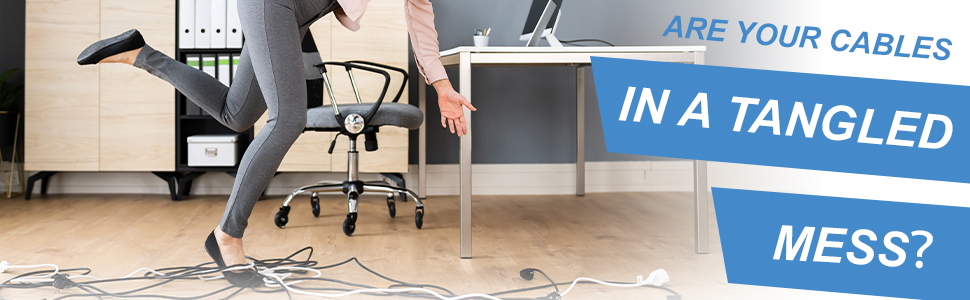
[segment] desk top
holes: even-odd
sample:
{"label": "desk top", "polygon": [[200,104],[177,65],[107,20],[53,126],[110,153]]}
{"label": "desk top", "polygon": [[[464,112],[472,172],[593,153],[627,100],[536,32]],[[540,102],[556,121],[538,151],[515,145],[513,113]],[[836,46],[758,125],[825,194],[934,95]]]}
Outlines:
{"label": "desk top", "polygon": [[701,52],[706,51],[706,46],[628,46],[606,47],[601,46],[593,47],[536,47],[514,46],[496,46],[484,47],[460,46],[440,52],[441,57],[455,55],[461,52],[486,53],[628,53],[632,52],[647,53],[693,52]]}
{"label": "desk top", "polygon": [[455,67],[460,65],[461,61],[460,53],[469,53],[469,63],[478,66],[546,66],[587,65],[591,63],[591,56],[662,61],[669,62],[703,64],[703,55],[706,50],[706,46],[662,46],[578,47],[477,47],[461,46],[441,52],[441,62],[446,67]]}

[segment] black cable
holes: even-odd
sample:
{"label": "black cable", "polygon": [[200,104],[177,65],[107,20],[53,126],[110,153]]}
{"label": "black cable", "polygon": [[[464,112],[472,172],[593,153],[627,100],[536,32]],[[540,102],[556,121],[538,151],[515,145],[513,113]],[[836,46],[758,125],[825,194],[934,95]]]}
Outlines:
{"label": "black cable", "polygon": [[553,286],[555,289],[557,294],[561,293],[560,292],[558,285],[556,285],[555,281],[554,281],[544,272],[538,269],[533,269],[533,271],[537,271],[550,281],[549,282],[553,284]]}
{"label": "black cable", "polygon": [[90,291],[90,290],[83,286],[78,286],[76,287],[96,297],[100,300],[104,300],[103,299],[100,295],[97,295]]}
{"label": "black cable", "polygon": [[[246,258],[254,261],[256,265],[262,265],[268,268],[274,268],[279,266],[283,266],[283,262],[292,262],[302,267],[311,267],[316,265],[318,263],[315,261],[311,261],[310,259],[313,253],[313,248],[308,246],[295,252],[284,258],[274,259],[261,260],[246,256]],[[302,264],[298,261],[292,260],[292,256],[293,257],[307,250],[309,251],[307,258]]]}
{"label": "black cable", "polygon": [[[41,270],[39,271],[34,271],[18,275],[2,283],[4,285],[9,283],[14,280],[35,275],[50,273],[54,273],[56,270]],[[82,270],[87,271],[79,275],[87,275],[91,273],[91,268],[72,268],[70,269],[57,270],[57,272],[67,272],[80,271]]]}
{"label": "black cable", "polygon": [[23,289],[27,289],[43,287],[52,287],[51,283],[44,284],[36,283],[21,283],[17,284],[12,284],[0,285],[0,288],[8,288]]}
{"label": "black cable", "polygon": [[[158,269],[156,272],[163,273],[170,270],[175,271],[165,276],[159,277],[155,273],[147,272],[143,277],[127,278],[121,278],[101,280],[95,280],[77,284],[79,288],[85,287],[97,290],[102,294],[94,294],[83,288],[89,295],[80,294],[70,295],[66,295],[55,299],[61,299],[73,297],[81,297],[94,296],[100,298],[103,296],[109,296],[127,298],[151,298],[174,299],[198,299],[214,295],[225,291],[233,287],[232,286],[221,289],[215,292],[193,297],[174,297],[163,295],[143,295],[127,296],[131,294],[166,284],[178,279],[189,279],[196,280],[195,276],[222,271],[222,269],[201,268],[201,266],[212,264],[211,262],[189,267],[178,267]],[[146,279],[166,279],[165,281],[129,291],[112,293],[103,290],[93,286],[94,283],[102,283],[135,280],[143,280]],[[232,293],[224,299],[228,299],[242,291],[245,288],[241,288]],[[225,268],[237,267],[233,265]]]}
{"label": "black cable", "polygon": [[[405,282],[388,277],[367,267],[355,257],[351,258],[341,262],[325,266],[318,267],[314,267],[311,269],[322,270],[341,266],[353,261],[360,267],[371,274],[383,279],[398,284],[391,286],[402,286],[418,288],[431,288],[440,290],[450,297],[458,296],[451,291],[445,288],[439,286],[426,284],[417,284]],[[332,280],[334,279],[318,278],[304,278],[303,280]],[[388,295],[399,294],[401,293],[387,293]],[[297,252],[300,252],[310,247],[308,247]],[[288,259],[294,255],[292,255],[285,259]],[[377,287],[368,287],[372,289]],[[291,287],[292,288],[301,288],[299,287]],[[310,249],[310,250],[312,254],[312,249]],[[316,262],[312,263],[316,265]]]}
{"label": "black cable", "polygon": [[[329,265],[318,267],[311,267],[312,269],[321,270],[338,267],[353,262],[366,271],[382,279],[396,283],[401,286],[420,288],[430,288],[437,289],[444,292],[450,297],[454,297],[458,295],[445,288],[439,286],[427,284],[417,284],[405,282],[388,277],[367,267],[355,257],[351,258],[341,262]],[[307,247],[297,252],[298,253],[311,247]],[[312,261],[313,265],[315,265],[316,261]],[[283,261],[287,259],[279,259]]]}
{"label": "black cable", "polygon": [[560,40],[561,43],[566,44],[572,44],[580,42],[598,42],[611,46],[615,46],[615,45],[609,42],[599,39],[578,39],[574,40]]}
{"label": "black cable", "polygon": [[[117,293],[117,294],[128,295],[126,294],[131,294],[156,287],[169,283],[175,279],[169,279],[162,282],[151,285],[133,290],[122,292]],[[85,284],[91,284],[89,282]]]}

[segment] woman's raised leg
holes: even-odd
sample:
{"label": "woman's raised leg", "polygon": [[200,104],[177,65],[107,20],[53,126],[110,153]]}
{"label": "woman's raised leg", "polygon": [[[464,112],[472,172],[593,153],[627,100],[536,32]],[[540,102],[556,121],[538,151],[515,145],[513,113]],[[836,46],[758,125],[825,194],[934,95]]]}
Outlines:
{"label": "woman's raised leg", "polygon": [[221,123],[234,131],[241,132],[251,128],[267,108],[252,66],[251,57],[248,45],[244,46],[236,72],[231,86],[227,86],[215,78],[196,68],[177,61],[147,45],[140,50],[133,64],[170,83],[190,100],[214,117]]}

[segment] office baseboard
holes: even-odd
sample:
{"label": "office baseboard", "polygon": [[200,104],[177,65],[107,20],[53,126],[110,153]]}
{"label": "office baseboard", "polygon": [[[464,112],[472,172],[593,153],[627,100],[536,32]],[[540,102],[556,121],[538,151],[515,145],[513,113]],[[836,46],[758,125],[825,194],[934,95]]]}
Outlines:
{"label": "office baseboard", "polygon": [[[690,191],[692,187],[692,171],[690,162],[672,161],[639,161],[635,162],[586,162],[586,191],[590,193],[601,192],[655,191]],[[477,164],[472,166],[473,193],[477,195],[505,195],[575,194],[575,164]],[[456,195],[459,191],[459,165],[429,165],[427,172],[428,182],[427,195]],[[408,176],[416,177],[416,166],[412,166]]]}
{"label": "office baseboard", "polygon": [[[489,195],[520,194],[571,194],[575,192],[575,164],[490,164],[473,166],[474,194]],[[587,162],[587,192],[656,191],[691,191],[691,164],[687,162]],[[139,194],[167,194],[168,190],[167,184],[148,172],[60,172],[51,182],[49,194],[87,194],[110,193]],[[268,195],[284,195],[301,186],[323,180],[343,180],[345,175],[341,173],[282,173],[276,177],[267,189]],[[459,172],[458,164],[428,165],[428,195],[457,195],[459,190],[457,177]],[[223,173],[212,172],[197,178],[193,184],[192,194],[209,195],[230,194],[233,178]],[[411,188],[416,188],[417,178],[417,165],[410,165],[410,172],[403,174]],[[364,180],[375,180],[381,178],[376,174],[361,174]]]}
{"label": "office baseboard", "polygon": [[[711,162],[709,166],[709,184],[718,187],[855,198],[959,206],[970,206],[970,202],[962,200],[962,195],[970,194],[970,184],[782,168]],[[634,162],[587,162],[586,193],[643,191],[692,192],[692,163],[688,161],[638,161]],[[575,190],[575,164],[473,164],[474,195],[514,195],[573,194]],[[130,173],[118,172],[61,172],[54,176],[48,192],[54,194],[93,194],[116,193],[141,194],[168,194],[166,183],[147,172]],[[428,165],[427,195],[458,195],[458,164]],[[268,195],[285,195],[300,186],[323,180],[343,180],[343,173],[282,173],[275,178],[267,190]],[[194,181],[192,193],[196,195],[228,195],[234,179],[224,173],[208,173]],[[412,188],[416,188],[418,166],[410,165],[410,172],[403,175]],[[360,174],[363,180],[374,180],[380,177],[376,174]]]}

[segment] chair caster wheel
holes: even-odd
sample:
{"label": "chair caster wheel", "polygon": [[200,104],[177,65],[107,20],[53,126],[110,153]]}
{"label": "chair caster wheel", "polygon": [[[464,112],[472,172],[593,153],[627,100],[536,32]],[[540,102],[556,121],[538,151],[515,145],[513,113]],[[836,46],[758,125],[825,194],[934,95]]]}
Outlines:
{"label": "chair caster wheel", "polygon": [[389,196],[387,199],[387,204],[390,217],[393,218],[396,216],[396,209],[395,200],[393,196]]}
{"label": "chair caster wheel", "polygon": [[416,208],[415,211],[415,224],[417,229],[421,229],[423,225],[423,221],[424,209],[422,208]]}
{"label": "chair caster wheel", "polygon": [[350,236],[354,233],[357,214],[355,213],[349,213],[343,224],[343,229],[344,233],[348,236]]}
{"label": "chair caster wheel", "polygon": [[320,204],[320,200],[318,197],[314,196],[312,197],[311,198],[311,206],[312,212],[314,217],[319,217],[321,211]]}
{"label": "chair caster wheel", "polygon": [[288,222],[288,214],[290,210],[290,206],[282,206],[275,216],[274,221],[275,225],[280,228],[284,228],[285,226]]}

